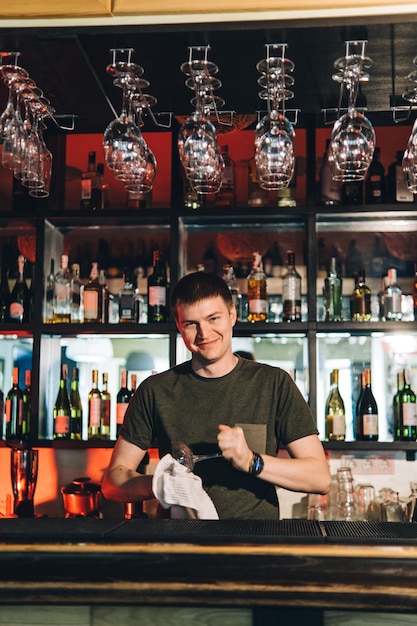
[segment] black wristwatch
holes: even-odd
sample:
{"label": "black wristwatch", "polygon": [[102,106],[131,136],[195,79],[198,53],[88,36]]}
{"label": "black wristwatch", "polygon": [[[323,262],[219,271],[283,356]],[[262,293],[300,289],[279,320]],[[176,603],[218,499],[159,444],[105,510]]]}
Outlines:
{"label": "black wristwatch", "polygon": [[257,453],[253,451],[253,455],[249,465],[249,473],[256,476],[260,474],[262,471],[264,467],[264,461],[260,454]]}

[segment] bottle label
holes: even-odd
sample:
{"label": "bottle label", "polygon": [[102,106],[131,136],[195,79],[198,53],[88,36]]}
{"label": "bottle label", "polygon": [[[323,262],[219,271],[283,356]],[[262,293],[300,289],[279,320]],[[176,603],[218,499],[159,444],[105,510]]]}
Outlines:
{"label": "bottle label", "polygon": [[416,403],[404,403],[402,406],[402,420],[403,426],[417,426],[417,407]]}
{"label": "bottle label", "polygon": [[262,299],[251,299],[248,303],[248,307],[249,313],[267,313],[268,306],[267,305],[267,301]]}
{"label": "bottle label", "polygon": [[101,425],[105,427],[109,427],[110,425],[111,405],[110,400],[103,400],[102,403],[101,424]]}
{"label": "bottle label", "polygon": [[97,428],[100,426],[101,408],[101,398],[92,397],[89,402],[89,424],[90,428]]}
{"label": "bottle label", "polygon": [[70,417],[71,416],[63,414],[65,415],[57,415],[55,418],[54,426],[56,435],[57,434],[68,434],[70,431]]}
{"label": "bottle label", "polygon": [[120,425],[123,423],[126,411],[128,407],[128,403],[117,403],[116,410],[116,424]]}
{"label": "bottle label", "polygon": [[84,319],[89,320],[94,320],[98,318],[98,302],[99,298],[98,296],[98,292],[92,290],[90,291],[84,291]]}
{"label": "bottle label", "polygon": [[363,424],[363,434],[366,436],[378,436],[378,414],[362,414]]}
{"label": "bottle label", "polygon": [[166,288],[163,286],[149,286],[149,306],[166,306]]}
{"label": "bottle label", "polygon": [[332,424],[332,433],[333,437],[339,437],[344,436],[346,431],[345,420],[345,416],[343,413],[341,414],[326,415],[326,424]]}
{"label": "bottle label", "polygon": [[85,178],[81,180],[81,200],[83,201],[87,201],[91,199],[92,191],[92,182],[91,178]]}
{"label": "bottle label", "polygon": [[23,320],[24,308],[22,304],[18,302],[12,302],[10,305],[9,310],[10,318],[13,320]]}

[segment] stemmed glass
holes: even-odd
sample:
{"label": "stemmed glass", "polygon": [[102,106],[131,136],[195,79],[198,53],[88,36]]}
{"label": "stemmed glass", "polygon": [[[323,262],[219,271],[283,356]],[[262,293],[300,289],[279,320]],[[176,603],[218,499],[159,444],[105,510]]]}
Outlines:
{"label": "stemmed glass", "polygon": [[198,455],[194,454],[190,447],[183,442],[176,441],[172,443],[172,454],[173,458],[186,467],[189,471],[193,471],[194,467],[196,463],[202,461],[222,457],[222,453],[215,453],[202,455]]}
{"label": "stemmed glass", "polygon": [[[417,120],[415,120],[412,129],[406,148],[403,155],[402,164],[402,168],[407,186],[410,192],[417,194]],[[417,104],[417,87],[409,88],[402,94],[402,98],[410,103],[410,107]],[[408,74],[407,78],[417,84],[417,71],[414,70]],[[417,57],[415,57],[412,62],[417,66]]]}
{"label": "stemmed glass", "polygon": [[[195,92],[195,96],[191,101],[195,109],[192,115],[185,120],[180,129],[177,142],[180,159],[186,176],[193,191],[200,194],[217,193],[221,187],[224,164],[218,143],[216,128],[209,118],[213,112],[218,118],[218,107],[223,106],[224,102],[221,98],[214,96],[213,91],[221,86],[221,81],[214,76],[218,71],[218,67],[208,59],[209,46],[199,47],[189,47],[189,61],[182,64],[181,69],[187,76],[186,85]],[[203,52],[203,58],[193,58],[193,55]]]}
{"label": "stemmed glass", "polygon": [[[286,44],[266,44],[267,52],[266,58],[257,64],[257,68],[261,75],[257,82],[264,89],[259,93],[259,97],[267,101],[267,113],[258,123],[255,130],[255,160],[258,180],[261,188],[266,189],[278,189],[288,187],[294,173],[296,157],[295,152],[295,134],[294,127],[285,114],[285,102],[295,94],[289,89],[294,83],[294,78],[288,74],[294,69],[294,63],[285,57]],[[274,50],[279,51],[279,56],[271,56]]]}
{"label": "stemmed glass", "polygon": [[[340,110],[344,87],[348,94],[348,107],[347,112],[338,118],[333,126],[329,148],[328,156],[333,172],[333,179],[342,181],[357,180],[363,180],[373,157],[376,141],[375,132],[370,121],[356,106],[356,100],[360,81],[366,81],[370,78],[363,70],[369,67],[373,63],[369,58],[364,56],[366,41],[347,41],[346,46],[346,56],[335,61],[335,66],[340,72],[333,75],[333,79],[341,83],[338,111],[340,115]],[[360,45],[360,54],[352,53],[352,49]]]}

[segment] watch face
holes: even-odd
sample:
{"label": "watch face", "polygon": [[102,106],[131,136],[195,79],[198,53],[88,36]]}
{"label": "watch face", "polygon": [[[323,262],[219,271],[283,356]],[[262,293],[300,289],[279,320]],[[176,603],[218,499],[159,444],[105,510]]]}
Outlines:
{"label": "watch face", "polygon": [[264,466],[264,462],[261,456],[255,453],[255,457],[253,461],[252,470],[252,474],[257,475],[261,472]]}

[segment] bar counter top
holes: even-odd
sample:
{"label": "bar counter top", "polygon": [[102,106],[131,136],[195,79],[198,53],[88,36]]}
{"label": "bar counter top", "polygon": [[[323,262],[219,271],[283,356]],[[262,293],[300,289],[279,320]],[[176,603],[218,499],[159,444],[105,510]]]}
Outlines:
{"label": "bar counter top", "polygon": [[358,522],[319,522],[303,520],[284,520],[275,522],[224,520],[219,521],[134,519],[128,520],[84,518],[62,519],[45,518],[11,519],[1,518],[0,523],[0,604],[45,604],[62,602],[84,604],[134,604],[230,606],[235,607],[257,606],[308,607],[331,609],[357,609],[410,612],[417,610],[417,524]]}

